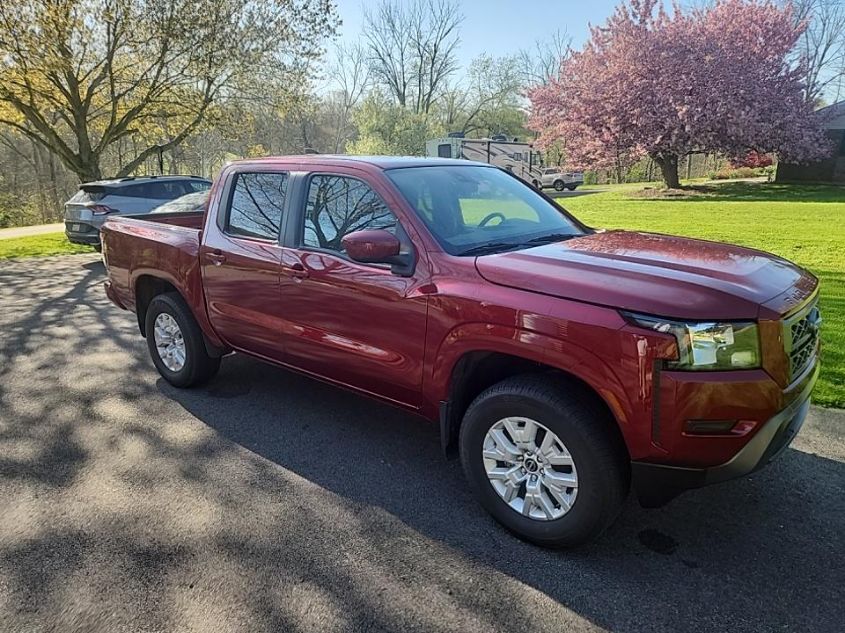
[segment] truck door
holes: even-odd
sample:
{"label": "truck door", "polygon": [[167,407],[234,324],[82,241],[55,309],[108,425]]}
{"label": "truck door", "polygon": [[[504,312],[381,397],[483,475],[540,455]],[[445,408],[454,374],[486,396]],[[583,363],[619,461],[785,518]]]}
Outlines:
{"label": "truck door", "polygon": [[346,256],[340,240],[345,234],[362,229],[384,229],[395,232],[403,231],[389,203],[389,191],[374,189],[379,183],[369,184],[355,175],[356,171],[333,168],[330,172],[299,176],[297,212],[291,216],[291,226],[282,255],[281,289],[286,327],[285,349],[287,362],[297,368],[386,398],[410,407],[420,406],[427,298],[420,290],[428,276],[425,263],[419,255],[416,271],[410,278],[392,274],[389,266],[356,263]]}
{"label": "truck door", "polygon": [[[233,348],[277,361],[283,361],[283,344],[281,332],[281,309],[279,297],[280,232],[287,205],[288,173],[275,171],[239,171],[228,176],[216,208],[216,216],[207,221],[200,252],[203,283],[209,319],[218,335]],[[209,213],[215,212],[211,204]]]}

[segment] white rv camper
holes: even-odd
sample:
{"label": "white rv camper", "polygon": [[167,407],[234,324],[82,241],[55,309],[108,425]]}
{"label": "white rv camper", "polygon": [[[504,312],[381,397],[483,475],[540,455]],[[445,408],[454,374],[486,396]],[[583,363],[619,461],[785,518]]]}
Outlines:
{"label": "white rv camper", "polygon": [[489,163],[511,172],[528,183],[538,188],[542,187],[542,164],[540,152],[534,150],[530,144],[522,142],[493,139],[472,139],[456,137],[446,137],[426,141],[426,157],[456,158]]}

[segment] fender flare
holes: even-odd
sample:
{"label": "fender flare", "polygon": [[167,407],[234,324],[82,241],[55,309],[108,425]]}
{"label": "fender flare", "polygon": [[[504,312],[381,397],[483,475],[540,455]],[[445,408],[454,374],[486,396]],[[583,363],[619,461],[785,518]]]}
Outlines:
{"label": "fender flare", "polygon": [[452,445],[456,427],[460,425],[459,412],[451,406],[454,372],[460,360],[470,353],[485,352],[507,354],[550,367],[563,372],[584,383],[604,402],[615,419],[624,437],[624,427],[629,425],[634,415],[635,406],[613,368],[595,354],[573,342],[530,331],[507,326],[482,323],[461,324],[448,333],[439,346],[431,373],[431,386],[436,394],[439,404],[441,443],[445,450]]}
{"label": "fender flare", "polygon": [[195,289],[186,288],[173,274],[165,270],[145,267],[133,269],[130,278],[131,292],[140,331],[145,336],[141,314],[138,309],[137,292],[138,284],[143,277],[148,277],[166,282],[173,287],[183,300],[199,325],[202,332],[207,350],[211,356],[221,356],[228,352],[228,348],[217,335],[203,310],[199,315],[195,309],[196,305],[206,305],[201,285]]}

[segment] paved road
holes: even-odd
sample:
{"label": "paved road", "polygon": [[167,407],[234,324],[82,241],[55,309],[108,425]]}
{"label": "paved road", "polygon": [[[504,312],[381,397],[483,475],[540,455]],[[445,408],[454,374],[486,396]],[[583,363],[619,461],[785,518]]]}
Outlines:
{"label": "paved road", "polygon": [[6,239],[46,234],[52,233],[63,232],[65,228],[64,223],[51,224],[0,229],[0,239]]}
{"label": "paved road", "polygon": [[605,189],[577,189],[573,191],[566,190],[559,192],[552,189],[545,189],[543,192],[553,198],[570,198],[600,193],[607,190]]}
{"label": "paved road", "polygon": [[215,382],[197,391],[177,391],[157,378],[131,316],[107,304],[101,289],[102,268],[93,254],[0,264],[0,631],[210,631],[480,631],[840,631],[845,617],[843,551],[845,516],[845,442],[842,416],[817,410],[791,449],[775,465],[747,479],[688,494],[662,510],[642,511],[633,501],[602,541],[576,553],[549,552],[517,541],[497,527],[467,494],[457,464],[441,460],[435,430],[426,423],[392,409],[245,358],[228,358]]}

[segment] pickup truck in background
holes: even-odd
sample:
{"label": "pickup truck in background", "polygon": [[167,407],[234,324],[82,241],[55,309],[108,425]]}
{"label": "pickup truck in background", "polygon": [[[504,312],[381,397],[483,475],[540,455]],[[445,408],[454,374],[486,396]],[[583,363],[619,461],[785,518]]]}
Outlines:
{"label": "pickup truck in background", "polygon": [[686,489],[745,475],[764,465],[787,446],[803,423],[818,370],[819,322],[817,278],[777,256],[725,244],[646,233],[591,230],[530,185],[493,166],[461,160],[316,156],[253,159],[227,165],[215,181],[204,213],[158,214],[144,218],[110,217],[102,228],[107,294],[117,306],[134,312],[158,372],[173,385],[190,388],[212,378],[227,353],[244,353],[389,402],[435,422],[445,452],[458,451],[468,482],[482,505],[503,525],[523,538],[545,546],[575,546],[600,534],[617,516],[631,485],[644,505],[660,505]]}

